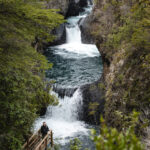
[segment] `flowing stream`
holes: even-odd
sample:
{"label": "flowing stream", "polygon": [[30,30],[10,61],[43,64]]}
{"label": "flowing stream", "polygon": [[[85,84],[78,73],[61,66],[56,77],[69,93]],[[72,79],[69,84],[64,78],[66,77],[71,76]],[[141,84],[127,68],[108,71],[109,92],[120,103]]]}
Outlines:
{"label": "flowing stream", "polygon": [[[82,93],[80,89],[81,86],[98,80],[102,72],[102,64],[100,55],[95,45],[91,44],[83,44],[81,40],[81,32],[78,23],[80,19],[84,19],[92,10],[92,5],[88,5],[84,12],[77,16],[68,18],[66,25],[66,43],[64,44],[51,47],[48,48],[45,55],[46,55],[48,60],[53,63],[53,68],[47,71],[46,75],[48,80],[55,80],[55,88],[60,90],[52,90],[50,93],[56,96],[59,100],[59,105],[55,106],[49,106],[45,115],[39,118],[35,122],[34,129],[37,131],[45,120],[50,129],[52,129],[54,133],[55,143],[61,144],[61,150],[69,150],[69,144],[70,140],[75,138],[75,137],[79,138],[82,142],[84,148],[89,148],[93,150],[95,149],[89,137],[90,135],[90,130],[94,126],[89,125],[84,122],[79,120],[79,112],[82,108]],[[60,91],[64,91],[63,96],[59,97]]]}

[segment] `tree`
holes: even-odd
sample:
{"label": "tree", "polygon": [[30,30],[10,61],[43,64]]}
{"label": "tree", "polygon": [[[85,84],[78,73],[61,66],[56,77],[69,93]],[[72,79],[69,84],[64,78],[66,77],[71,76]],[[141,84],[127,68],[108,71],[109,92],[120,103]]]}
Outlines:
{"label": "tree", "polygon": [[144,146],[143,145],[139,139],[135,134],[135,128],[138,118],[138,114],[137,112],[133,112],[132,117],[131,125],[127,128],[120,132],[115,128],[107,127],[104,120],[101,117],[101,122],[100,133],[101,134],[97,135],[95,130],[93,128],[92,133],[92,137],[91,137],[95,144],[97,150],[130,150],[144,150]]}
{"label": "tree", "polygon": [[54,10],[44,9],[44,2],[35,0],[0,0],[0,107],[1,105],[0,114],[0,150],[19,150],[24,141],[27,137],[29,133],[33,123],[36,116],[36,112],[44,105],[52,104],[54,100],[53,96],[49,95],[45,87],[46,87],[44,80],[45,70],[51,67],[44,56],[36,51],[33,46],[37,38],[39,43],[51,41],[55,38],[48,33],[57,26],[63,22],[63,17],[56,12],[58,11]]}

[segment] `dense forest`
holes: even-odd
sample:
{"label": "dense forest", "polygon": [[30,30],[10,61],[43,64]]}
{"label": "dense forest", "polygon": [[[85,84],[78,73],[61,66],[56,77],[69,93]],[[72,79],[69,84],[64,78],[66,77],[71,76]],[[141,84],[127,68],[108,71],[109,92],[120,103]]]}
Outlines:
{"label": "dense forest", "polygon": [[[103,80],[100,84],[100,88],[105,91],[104,93],[105,103],[103,117],[101,117],[101,124],[100,135],[97,135],[96,131],[92,129],[92,134],[91,138],[95,144],[97,150],[140,150],[149,149],[150,145],[148,140],[149,136],[150,114],[150,0],[94,0],[94,8],[92,12],[86,20],[86,26],[84,30],[85,36],[90,36],[96,44],[101,54],[103,65]],[[22,145],[30,135],[32,126],[40,111],[44,107],[55,104],[56,100],[55,97],[49,94],[50,87],[45,78],[45,71],[53,66],[49,63],[46,58],[42,53],[44,43],[52,42],[56,37],[50,33],[54,29],[64,22],[64,16],[60,15],[59,10],[53,9],[47,9],[47,3],[50,1],[36,0],[0,0],[0,107],[0,150],[20,150]],[[71,144],[70,150],[80,150],[82,147],[79,142],[75,140]]]}
{"label": "dense forest", "polygon": [[38,112],[41,107],[54,103],[54,99],[49,93],[48,89],[46,89],[46,84],[44,80],[45,70],[52,66],[47,61],[45,57],[40,53],[37,50],[43,42],[51,41],[55,38],[49,34],[53,28],[57,26],[63,22],[63,16],[59,15],[55,10],[44,9],[45,3],[41,1],[31,0],[0,0],[0,107],[1,105],[0,114],[0,150],[19,150],[23,144],[24,140],[28,135],[36,116],[36,112]]}

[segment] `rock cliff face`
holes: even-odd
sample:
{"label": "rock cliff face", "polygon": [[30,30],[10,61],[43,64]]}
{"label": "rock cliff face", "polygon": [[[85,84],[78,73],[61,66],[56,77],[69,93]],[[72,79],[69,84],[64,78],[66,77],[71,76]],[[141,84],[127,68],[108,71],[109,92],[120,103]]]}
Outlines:
{"label": "rock cliff face", "polygon": [[66,16],[67,17],[71,16],[75,16],[79,15],[79,13],[83,11],[83,7],[86,7],[87,5],[87,0],[71,0],[69,3],[68,10]]}
{"label": "rock cliff face", "polygon": [[52,33],[55,37],[56,37],[54,41],[48,44],[49,45],[53,46],[54,45],[58,45],[62,44],[66,42],[66,34],[65,23],[62,24],[58,27],[53,30]]}
{"label": "rock cliff face", "polygon": [[87,16],[84,20],[83,18],[79,23],[79,26],[81,30],[81,34],[82,40],[83,43],[92,44],[96,41],[95,40],[94,36],[92,36],[92,28],[90,27],[90,23],[94,21],[94,18],[90,17],[93,15],[91,15]]}
{"label": "rock cliff face", "polygon": [[[150,94],[149,96],[150,90],[149,86],[150,84],[150,68],[149,70],[150,62],[150,57],[149,52],[150,45],[148,44],[150,41],[150,35],[146,22],[142,19],[150,20],[148,13],[150,4],[148,2],[140,3],[130,0],[123,0],[119,1],[115,0],[111,1],[99,0],[96,4],[93,13],[85,20],[86,24],[82,26],[82,30],[86,36],[83,37],[85,41],[88,41],[87,37],[93,36],[94,41],[99,49],[100,50],[104,65],[104,78],[103,82],[105,86],[105,96],[106,102],[104,110],[105,112],[105,119],[108,125],[118,128],[120,130],[127,127],[127,124],[130,124],[130,115],[133,110],[140,112],[139,121],[140,126],[145,123],[145,119],[150,120]],[[136,132],[141,134],[144,130],[137,126],[138,132]],[[143,23],[146,26],[142,26]]]}
{"label": "rock cliff face", "polygon": [[96,82],[95,82],[91,84],[85,85],[81,87],[82,94],[83,100],[83,105],[82,109],[80,113],[80,119],[90,124],[93,124],[98,125],[100,122],[100,114],[101,116],[104,112],[104,107],[105,101],[104,94],[103,77],[101,77],[101,79]]}
{"label": "rock cliff face", "polygon": [[59,9],[61,14],[65,16],[66,16],[66,14],[68,10],[69,2],[71,1],[67,0],[52,0],[48,2],[46,2],[46,5],[49,10],[50,9]]}
{"label": "rock cliff face", "polygon": [[77,15],[79,14],[79,12],[83,10],[83,7],[87,6],[87,0],[52,0],[48,2],[46,2],[46,5],[49,10],[50,9],[59,9],[61,14],[65,16],[66,17]]}

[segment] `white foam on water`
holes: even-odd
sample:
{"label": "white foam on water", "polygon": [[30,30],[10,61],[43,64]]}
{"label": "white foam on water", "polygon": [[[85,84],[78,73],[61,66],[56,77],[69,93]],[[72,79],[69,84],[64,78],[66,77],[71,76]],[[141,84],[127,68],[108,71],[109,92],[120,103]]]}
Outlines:
{"label": "white foam on water", "polygon": [[65,44],[53,47],[55,50],[55,54],[57,54],[65,58],[74,58],[79,59],[89,57],[99,57],[100,55],[100,54],[96,46],[97,45],[89,44],[85,44],[79,43],[75,41],[74,42],[67,44]]}
{"label": "white foam on water", "polygon": [[46,121],[47,124],[52,131],[53,131],[54,135],[54,139],[59,139],[59,143],[64,144],[68,142],[68,139],[72,138],[76,135],[80,133],[80,134],[84,135],[88,135],[89,134],[88,131],[90,130],[88,130],[83,122],[79,121],[68,122],[64,120],[59,120],[52,118],[54,119],[41,118],[39,119],[34,123],[36,124],[35,127],[35,131],[37,131],[40,127],[41,126],[43,121]]}
{"label": "white foam on water", "polygon": [[91,44],[83,44],[82,42],[81,35],[81,31],[78,24],[78,21],[82,18],[86,17],[88,12],[90,12],[92,10],[92,6],[88,6],[90,7],[85,8],[85,12],[76,17],[70,17],[68,20],[69,26],[66,26],[66,43],[64,44],[52,47],[50,48],[52,49],[56,52],[54,53],[57,54],[65,58],[72,58],[79,59],[89,57],[96,57],[100,56],[100,54],[96,46],[97,45]]}
{"label": "white foam on water", "polygon": [[66,27],[66,31],[67,37],[66,35],[67,43],[72,43],[76,42],[77,43],[81,43],[81,33],[80,29],[78,25],[77,25],[74,27],[70,28]]}
{"label": "white foam on water", "polygon": [[[51,130],[53,130],[54,134],[54,138],[59,140],[60,143],[65,144],[67,141],[68,143],[68,137],[73,137],[77,134],[80,133],[86,135],[88,135],[88,131],[90,131],[86,128],[86,124],[84,122],[78,121],[78,111],[82,105],[82,95],[80,91],[80,89],[77,89],[71,98],[66,96],[63,98],[59,98],[59,105],[55,106],[49,106],[46,115],[42,118],[38,118],[35,122],[34,128],[36,132],[41,126],[43,121],[45,121]],[[57,97],[59,96],[54,92],[50,93],[54,95]]]}
{"label": "white foam on water", "polygon": [[88,14],[84,14],[82,15],[70,17],[67,19],[67,23],[72,26],[76,26],[78,24],[79,20],[86,17],[87,15]]}

